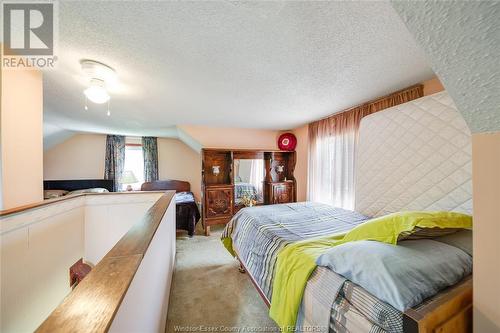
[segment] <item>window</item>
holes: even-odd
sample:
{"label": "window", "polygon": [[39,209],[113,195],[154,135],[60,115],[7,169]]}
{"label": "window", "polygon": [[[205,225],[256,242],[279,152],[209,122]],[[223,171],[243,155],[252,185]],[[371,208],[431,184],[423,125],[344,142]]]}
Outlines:
{"label": "window", "polygon": [[126,190],[127,186],[131,184],[132,190],[140,190],[141,185],[144,181],[144,162],[143,158],[142,145],[138,144],[127,144],[126,147],[125,152],[124,175],[131,175],[126,171],[131,171],[137,182],[131,183],[121,183],[122,190]]}
{"label": "window", "polygon": [[308,175],[308,200],[326,203],[338,207],[352,210],[354,207],[354,169],[355,149],[357,132],[351,128],[345,128],[334,133],[331,129],[327,128],[321,128],[315,132],[310,131]]}

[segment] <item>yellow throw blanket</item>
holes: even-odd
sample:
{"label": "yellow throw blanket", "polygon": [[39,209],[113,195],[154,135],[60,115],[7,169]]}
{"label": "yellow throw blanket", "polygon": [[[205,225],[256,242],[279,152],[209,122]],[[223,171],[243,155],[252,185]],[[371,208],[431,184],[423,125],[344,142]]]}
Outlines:
{"label": "yellow throw blanket", "polygon": [[472,228],[472,216],[451,212],[400,212],[373,219],[358,226],[344,234],[337,234],[299,242],[286,246],[278,255],[276,273],[273,284],[273,289],[270,313],[270,317],[286,332],[294,331],[298,312],[307,281],[316,267],[316,259],[323,253],[332,247],[352,241],[371,240],[392,244],[396,244],[400,233],[412,231],[415,227],[426,228],[461,228],[468,229]]}

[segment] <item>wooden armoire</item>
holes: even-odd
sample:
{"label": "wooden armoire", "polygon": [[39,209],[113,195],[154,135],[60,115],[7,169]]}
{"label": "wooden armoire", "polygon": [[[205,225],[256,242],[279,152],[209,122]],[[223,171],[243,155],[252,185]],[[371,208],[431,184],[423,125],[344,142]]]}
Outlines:
{"label": "wooden armoire", "polygon": [[235,165],[235,161],[249,159],[262,161],[263,172],[262,185],[262,199],[257,205],[281,204],[296,201],[296,181],[294,175],[294,170],[296,162],[296,151],[237,149],[227,149],[205,148],[202,152],[202,217],[206,235],[210,235],[210,225],[226,224],[238,210],[244,207],[235,203],[235,184],[233,172]]}

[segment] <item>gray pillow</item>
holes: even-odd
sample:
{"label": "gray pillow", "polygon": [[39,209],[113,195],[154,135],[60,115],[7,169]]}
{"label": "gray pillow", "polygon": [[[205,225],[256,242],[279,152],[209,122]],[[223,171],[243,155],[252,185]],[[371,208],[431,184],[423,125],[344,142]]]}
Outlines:
{"label": "gray pillow", "polygon": [[449,235],[441,237],[436,238],[433,240],[445,243],[449,245],[454,246],[458,248],[472,256],[472,230],[463,230],[456,233]]}
{"label": "gray pillow", "polygon": [[420,303],[445,288],[453,285],[472,273],[472,257],[458,248],[441,242],[427,239],[419,240],[404,241],[397,245],[393,245],[374,241],[360,241],[347,243],[334,247],[319,257],[317,261],[317,265],[327,267],[351,281],[359,285],[376,297],[399,310],[404,311]]}

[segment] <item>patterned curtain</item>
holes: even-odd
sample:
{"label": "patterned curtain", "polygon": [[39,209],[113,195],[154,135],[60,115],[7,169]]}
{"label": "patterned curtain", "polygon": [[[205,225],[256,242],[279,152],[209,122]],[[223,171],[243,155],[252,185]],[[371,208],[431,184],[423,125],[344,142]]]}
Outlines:
{"label": "patterned curtain", "polygon": [[309,151],[308,174],[308,200],[327,203],[341,208],[354,209],[354,186],[355,154],[360,123],[363,117],[378,111],[419,98],[423,96],[423,85],[416,85],[406,89],[333,115],[327,118],[309,124]]}
{"label": "patterned curtain", "polygon": [[106,144],[105,169],[104,179],[114,179],[114,190],[119,191],[121,187],[120,181],[123,172],[125,159],[125,136],[107,135]]}
{"label": "patterned curtain", "polygon": [[142,137],[142,145],[144,161],[144,178],[145,182],[148,182],[158,180],[159,176],[158,175],[158,160],[157,137]]}

